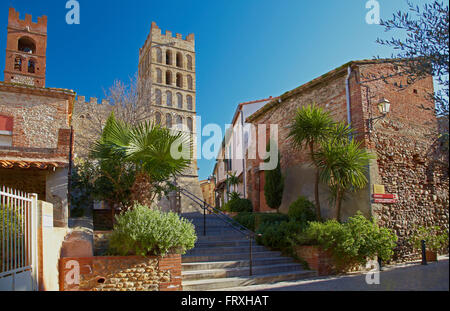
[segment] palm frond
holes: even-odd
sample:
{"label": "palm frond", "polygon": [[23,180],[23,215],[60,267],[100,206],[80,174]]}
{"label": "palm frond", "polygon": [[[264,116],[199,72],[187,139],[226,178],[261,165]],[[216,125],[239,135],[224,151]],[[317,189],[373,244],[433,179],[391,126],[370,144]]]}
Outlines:
{"label": "palm frond", "polygon": [[289,133],[288,137],[291,139],[294,146],[300,149],[312,143],[318,143],[325,140],[329,134],[329,130],[333,123],[333,121],[329,113],[314,104],[305,106],[298,109],[293,120],[293,121],[289,127]]}

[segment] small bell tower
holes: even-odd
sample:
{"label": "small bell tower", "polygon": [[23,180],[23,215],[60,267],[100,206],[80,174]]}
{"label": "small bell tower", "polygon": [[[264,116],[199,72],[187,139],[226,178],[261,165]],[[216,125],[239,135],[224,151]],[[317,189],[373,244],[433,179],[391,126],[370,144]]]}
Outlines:
{"label": "small bell tower", "polygon": [[38,87],[45,87],[46,57],[47,33],[47,16],[39,17],[36,23],[32,21],[32,16],[27,13],[24,20],[20,20],[19,13],[13,8],[9,8],[9,17],[7,31],[7,37],[6,58],[4,76],[5,82],[23,84]]}

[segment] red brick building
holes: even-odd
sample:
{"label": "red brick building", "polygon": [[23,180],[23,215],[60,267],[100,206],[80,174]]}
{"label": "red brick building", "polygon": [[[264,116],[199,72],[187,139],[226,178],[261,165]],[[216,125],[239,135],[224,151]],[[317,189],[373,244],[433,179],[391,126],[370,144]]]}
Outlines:
{"label": "red brick building", "polygon": [[[433,80],[431,76],[416,82],[403,89],[398,88],[399,84],[408,85],[406,79],[401,77],[391,78],[387,84],[382,79],[368,79],[399,70],[390,61],[379,61],[365,60],[350,62],[282,95],[279,100],[272,101],[251,116],[247,120],[255,125],[262,124],[277,124],[279,131],[278,139],[281,156],[281,165],[285,178],[285,188],[281,210],[287,212],[289,205],[302,194],[314,202],[314,169],[310,166],[307,152],[300,152],[292,148],[287,126],[292,122],[295,112],[299,107],[315,103],[330,113],[336,121],[348,122],[358,133],[364,147],[377,157],[369,164],[368,175],[369,184],[366,189],[350,195],[343,205],[342,215],[344,220],[361,210],[366,216],[375,216],[380,224],[394,230],[399,237],[399,246],[396,253],[397,259],[406,259],[416,256],[407,239],[412,233],[415,225],[439,225],[448,229],[449,211],[448,166],[438,138],[439,132],[433,101],[429,99],[428,94],[433,93]],[[248,160],[247,191],[256,211],[268,211],[264,196],[264,172],[259,170],[260,159]],[[373,196],[375,185],[384,185],[386,193],[399,195],[396,203],[384,204],[375,203]],[[334,215],[334,209],[328,205],[328,188],[321,184],[320,191],[322,215],[331,219]],[[391,102],[391,109],[388,115],[375,121],[373,119],[381,115],[376,106],[384,98]]]}
{"label": "red brick building", "polygon": [[36,24],[32,20],[32,16],[27,13],[24,20],[20,20],[18,12],[13,8],[9,9],[9,17],[7,31],[7,37],[6,58],[4,76],[5,82],[24,84],[40,87],[45,87],[46,58],[47,36],[47,16],[39,17]]}
{"label": "red brick building", "polygon": [[25,20],[20,20],[18,12],[11,8],[9,14],[5,74],[5,82],[0,82],[0,184],[30,193],[38,193],[38,199],[53,203],[54,207],[54,226],[63,226],[67,225],[68,209],[68,178],[73,139],[71,128],[71,119],[75,93],[70,90],[45,88],[45,57],[47,33],[47,20],[45,16],[38,18],[38,23],[33,23],[31,15],[26,15]]}

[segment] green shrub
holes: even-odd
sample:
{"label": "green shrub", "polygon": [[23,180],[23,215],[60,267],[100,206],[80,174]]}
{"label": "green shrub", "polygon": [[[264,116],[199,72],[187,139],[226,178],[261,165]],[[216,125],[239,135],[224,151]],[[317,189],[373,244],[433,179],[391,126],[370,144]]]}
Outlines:
{"label": "green shrub", "polygon": [[276,223],[266,222],[262,223],[258,229],[257,233],[262,235],[257,237],[257,242],[263,245],[272,249],[280,250],[284,253],[291,255],[293,254],[292,241],[296,235],[298,235],[303,229],[301,225],[297,222],[290,220],[291,221],[274,222]]}
{"label": "green shrub", "polygon": [[310,221],[317,221],[317,216],[315,210],[315,205],[304,196],[300,196],[298,199],[289,206],[288,217],[298,222],[305,224]]}
{"label": "green shrub", "polygon": [[232,197],[224,206],[223,210],[229,212],[245,213],[245,212],[249,213],[253,211],[253,207],[251,201],[247,199],[245,199],[238,197]]}
{"label": "green shrub", "polygon": [[240,213],[234,217],[232,218],[235,220],[240,224],[249,229],[253,231],[255,231],[255,213]]}
{"label": "green shrub", "polygon": [[186,219],[181,218],[176,214],[171,212],[165,213],[158,210],[152,210],[145,206],[137,204],[133,209],[116,217],[116,223],[109,242],[109,253],[122,256],[133,255],[138,255],[145,256],[150,255],[163,256],[169,253],[184,253],[188,250],[194,247],[197,237],[196,237],[194,225]]}
{"label": "green shrub", "polygon": [[245,213],[240,213],[236,216],[234,218],[237,222],[253,231],[257,231],[261,224],[266,223],[277,223],[290,220],[287,215],[276,213],[253,213],[243,212]]}
{"label": "green shrub", "polygon": [[[17,238],[18,244],[16,245],[21,245],[24,241],[24,234],[23,229],[24,223],[24,219],[22,219],[21,215],[14,210],[14,207],[4,206],[0,206],[0,263],[3,259],[3,251],[2,242],[12,243],[13,236]],[[5,237],[1,237],[2,232],[5,232]],[[23,250],[19,248],[15,252],[20,252]],[[12,260],[11,258],[7,258],[6,261]]]}
{"label": "green shrub", "polygon": [[426,227],[421,226],[416,228],[416,231],[409,240],[413,244],[414,248],[420,250],[421,248],[421,241],[424,240],[426,245],[426,249],[436,252],[442,250],[446,247],[448,247],[448,243],[449,239],[448,232],[444,231],[438,226]]}
{"label": "green shrub", "polygon": [[319,222],[310,222],[308,228],[303,232],[296,236],[294,240],[297,244],[304,245],[317,245],[326,250],[331,250],[333,258],[336,264],[336,268],[341,271],[347,270],[353,266],[360,264],[364,265],[368,260],[377,256],[385,261],[389,260],[393,254],[393,250],[396,246],[397,236],[388,229],[379,227],[376,223],[367,219],[359,212],[356,216],[352,217],[345,223],[340,223],[335,220],[330,220],[323,223]]}

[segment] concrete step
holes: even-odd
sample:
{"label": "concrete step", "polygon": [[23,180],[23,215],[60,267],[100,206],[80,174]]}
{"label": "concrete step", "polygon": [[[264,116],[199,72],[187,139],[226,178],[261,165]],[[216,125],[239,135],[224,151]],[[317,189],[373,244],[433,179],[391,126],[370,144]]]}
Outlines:
{"label": "concrete step", "polygon": [[302,270],[299,271],[275,273],[256,275],[245,277],[216,278],[196,280],[187,280],[182,283],[184,291],[204,291],[222,289],[230,288],[234,287],[261,284],[267,284],[285,281],[299,280],[311,277],[317,276],[316,271],[310,271]]}
{"label": "concrete step", "polygon": [[243,235],[238,233],[228,232],[227,234],[219,235],[208,235],[204,236],[203,233],[199,234],[197,234],[197,241],[200,242],[224,241],[242,241],[249,240]]}
{"label": "concrete step", "polygon": [[[212,230],[229,230],[234,228],[231,225],[227,224],[208,224],[207,223],[206,228],[207,231]],[[196,230],[203,230],[204,227],[203,224],[194,224]]]}
{"label": "concrete step", "polygon": [[[183,280],[187,281],[192,280],[197,280],[215,278],[226,278],[244,276],[244,277],[249,276],[250,269],[248,265],[244,267],[224,268],[216,269],[196,270],[188,271],[183,271],[182,274]],[[252,269],[254,275],[261,275],[279,273],[290,272],[303,271],[301,265],[294,263],[283,263],[285,264],[265,265],[253,266]]]}
{"label": "concrete step", "polygon": [[[190,250],[185,254],[188,255],[211,255],[220,254],[241,253],[245,253],[245,252],[249,253],[250,249],[249,250],[249,246],[234,246],[230,247],[196,247]],[[260,252],[267,251],[269,250],[262,246],[253,245],[252,250],[254,252]]]}
{"label": "concrete step", "polygon": [[[199,270],[218,269],[232,268],[241,267],[249,267],[249,259],[245,260],[226,261],[206,262],[200,262],[182,263],[182,270],[185,271]],[[271,257],[267,258],[257,258],[253,259],[253,266],[267,265],[286,264],[294,263],[293,259],[289,257]]]}
{"label": "concrete step", "polygon": [[[239,238],[240,237],[245,239],[246,237],[247,236],[237,231],[230,229],[231,230],[215,231],[207,231],[206,234],[208,236],[216,237],[221,236],[230,236],[235,238]],[[197,237],[199,237],[204,236],[204,235],[203,231],[196,231]]]}
{"label": "concrete step", "polygon": [[[196,242],[195,247],[201,248],[222,247],[234,247],[241,246],[241,247],[245,246],[249,247],[250,241],[247,239],[243,240],[233,240],[225,241],[227,240],[207,241],[209,240],[204,241],[200,241]],[[253,245],[255,246],[257,245],[253,240]]]}
{"label": "concrete step", "polygon": [[[183,255],[182,260],[183,263],[202,262],[225,261],[230,260],[232,261],[235,260],[249,260],[249,251],[244,253],[235,253],[223,254],[217,253],[213,255]],[[253,258],[260,258],[277,257],[281,256],[281,252],[266,251],[261,252],[254,252],[252,255]]]}

